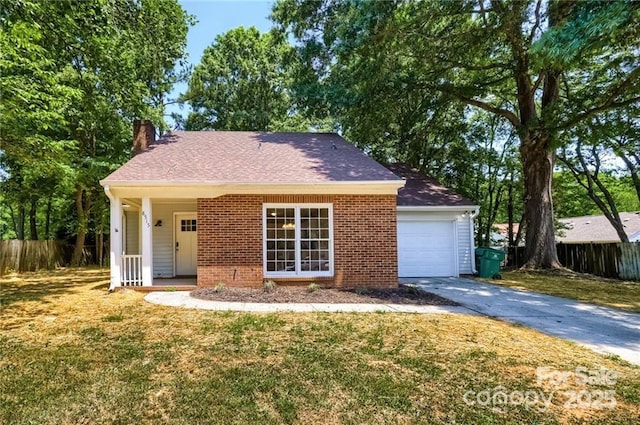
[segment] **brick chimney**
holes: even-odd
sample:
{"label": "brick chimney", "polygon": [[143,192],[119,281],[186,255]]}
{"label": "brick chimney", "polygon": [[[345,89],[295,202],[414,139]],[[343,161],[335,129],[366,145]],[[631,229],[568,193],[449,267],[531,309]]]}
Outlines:
{"label": "brick chimney", "polygon": [[153,124],[150,120],[142,120],[136,119],[133,123],[133,156],[145,150],[151,145],[155,142],[155,128]]}

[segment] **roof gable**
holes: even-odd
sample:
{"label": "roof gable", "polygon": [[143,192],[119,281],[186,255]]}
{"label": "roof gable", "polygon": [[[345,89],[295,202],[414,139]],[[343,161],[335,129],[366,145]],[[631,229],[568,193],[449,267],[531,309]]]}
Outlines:
{"label": "roof gable", "polygon": [[205,131],[176,131],[164,135],[153,145],[133,158],[102,181],[104,185],[122,183],[170,183],[253,184],[257,183],[268,184],[351,182],[399,182],[398,177],[336,134],[316,133],[284,133]]}

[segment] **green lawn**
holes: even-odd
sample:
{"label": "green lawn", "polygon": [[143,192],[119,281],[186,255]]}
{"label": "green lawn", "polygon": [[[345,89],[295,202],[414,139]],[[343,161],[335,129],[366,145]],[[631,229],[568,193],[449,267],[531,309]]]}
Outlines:
{"label": "green lawn", "polygon": [[640,313],[640,282],[626,282],[581,274],[575,274],[564,272],[539,272],[507,271],[502,273],[502,280],[484,280],[491,283],[519,289],[528,290],[572,299],[608,307],[612,307],[633,312]]}
{"label": "green lawn", "polygon": [[[464,316],[396,314],[257,314],[208,312],[155,306],[142,301],[143,294],[130,291],[107,294],[107,271],[83,269],[0,277],[2,310],[0,318],[0,424],[109,424],[284,423],[408,423],[469,424],[636,423],[640,415],[640,369],[615,358],[607,357],[531,330],[487,318]],[[616,382],[608,386],[582,386],[572,380],[563,388],[553,386],[550,381],[536,382],[536,367],[546,367],[560,372],[573,371],[581,365],[589,370],[604,368],[617,374]],[[534,391],[554,397],[548,411],[540,411],[541,403],[527,409],[522,403],[478,405],[475,394],[498,388],[507,393]],[[605,389],[615,391],[616,408],[597,409],[571,405],[567,391],[582,391],[595,401]]]}

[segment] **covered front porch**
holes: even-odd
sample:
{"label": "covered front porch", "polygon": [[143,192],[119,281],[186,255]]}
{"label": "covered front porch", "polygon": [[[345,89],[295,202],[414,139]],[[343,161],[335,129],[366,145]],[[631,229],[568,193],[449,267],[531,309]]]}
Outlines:
{"label": "covered front porch", "polygon": [[110,198],[111,244],[110,258],[111,264],[110,289],[121,287],[128,287],[139,290],[155,290],[169,288],[179,290],[193,289],[197,284],[197,199],[134,197],[119,198],[108,192]]}

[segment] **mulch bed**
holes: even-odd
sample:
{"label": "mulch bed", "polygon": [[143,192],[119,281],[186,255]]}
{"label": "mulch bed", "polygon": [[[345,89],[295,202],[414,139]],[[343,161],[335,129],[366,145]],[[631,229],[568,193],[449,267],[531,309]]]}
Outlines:
{"label": "mulch bed", "polygon": [[296,287],[280,286],[268,293],[262,288],[225,288],[221,290],[214,288],[199,288],[191,292],[191,296],[199,299],[232,302],[279,303],[347,303],[390,304],[437,305],[457,306],[459,304],[445,298],[401,284],[398,288],[376,289],[343,290],[330,288],[324,288],[311,292],[308,287]]}

